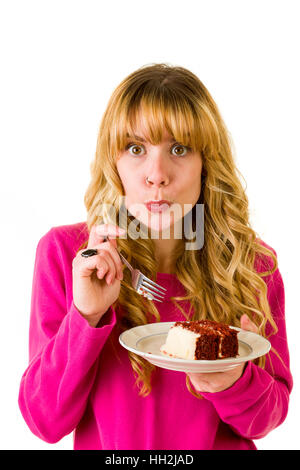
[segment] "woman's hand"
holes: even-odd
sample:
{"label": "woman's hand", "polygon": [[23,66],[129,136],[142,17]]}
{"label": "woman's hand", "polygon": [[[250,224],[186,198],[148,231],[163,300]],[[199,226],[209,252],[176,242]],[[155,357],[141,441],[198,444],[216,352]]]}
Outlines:
{"label": "woman's hand", "polygon": [[[123,266],[117,250],[117,245],[115,237],[124,235],[125,231],[117,226],[106,224],[93,226],[90,233],[87,249],[97,249],[98,254],[90,257],[82,257],[81,254],[85,249],[79,251],[73,261],[73,296],[74,304],[81,314],[88,321],[91,326],[95,327],[101,318],[108,309],[117,299],[119,295],[121,281],[123,278]],[[110,237],[110,241],[104,241],[104,237]]]}
{"label": "woman's hand", "polygon": [[[205,392],[214,393],[219,392],[225,390],[230,387],[242,376],[244,368],[247,363],[244,363],[239,365],[234,368],[224,372],[208,373],[188,373],[190,380],[196,391],[200,392]],[[241,318],[241,328],[245,330],[252,331],[258,334],[258,329],[256,326],[249,318],[245,313]]]}

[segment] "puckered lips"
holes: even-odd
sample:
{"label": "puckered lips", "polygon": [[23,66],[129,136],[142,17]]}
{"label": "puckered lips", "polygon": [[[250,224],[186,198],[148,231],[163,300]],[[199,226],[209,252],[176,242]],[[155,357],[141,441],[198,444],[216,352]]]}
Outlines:
{"label": "puckered lips", "polygon": [[149,212],[157,213],[162,212],[163,212],[169,209],[169,208],[172,204],[173,203],[167,200],[154,200],[152,201],[147,201],[145,204]]}

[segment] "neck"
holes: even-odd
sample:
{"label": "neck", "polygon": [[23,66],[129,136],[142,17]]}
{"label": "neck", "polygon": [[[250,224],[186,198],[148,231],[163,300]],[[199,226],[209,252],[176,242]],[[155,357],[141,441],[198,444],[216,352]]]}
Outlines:
{"label": "neck", "polygon": [[176,250],[181,240],[171,239],[154,239],[155,255],[158,265],[158,272],[164,273],[175,274],[176,260]]}
{"label": "neck", "polygon": [[182,224],[182,220],[180,220],[170,227],[156,233],[152,239],[154,246],[155,258],[157,262],[158,268],[158,272],[162,273],[175,274],[176,266],[176,262],[181,244],[181,240],[180,235],[183,231],[178,231],[178,226]]}

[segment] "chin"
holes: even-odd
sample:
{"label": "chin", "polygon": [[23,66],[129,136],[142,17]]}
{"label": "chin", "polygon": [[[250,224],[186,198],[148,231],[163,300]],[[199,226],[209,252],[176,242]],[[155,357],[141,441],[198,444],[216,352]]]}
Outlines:
{"label": "chin", "polygon": [[[174,220],[170,221],[169,217],[164,218],[164,217],[160,218],[156,217],[151,217],[151,221],[142,220],[139,222],[148,228],[150,237],[154,239],[161,237],[163,235],[162,239],[168,239],[173,238],[174,228]],[[180,223],[177,225],[178,229],[178,236],[175,238],[182,238],[182,231],[180,231],[182,224]]]}

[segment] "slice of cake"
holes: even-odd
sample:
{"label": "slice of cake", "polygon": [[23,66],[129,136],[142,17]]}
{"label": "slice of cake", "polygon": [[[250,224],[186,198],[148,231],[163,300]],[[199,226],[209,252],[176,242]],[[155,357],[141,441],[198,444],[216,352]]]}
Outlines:
{"label": "slice of cake", "polygon": [[238,331],[231,328],[228,325],[208,320],[190,321],[176,322],[170,329],[166,339],[166,343],[159,349],[162,353],[175,358],[180,358],[190,360],[214,360],[238,356],[238,342],[237,335]]}

